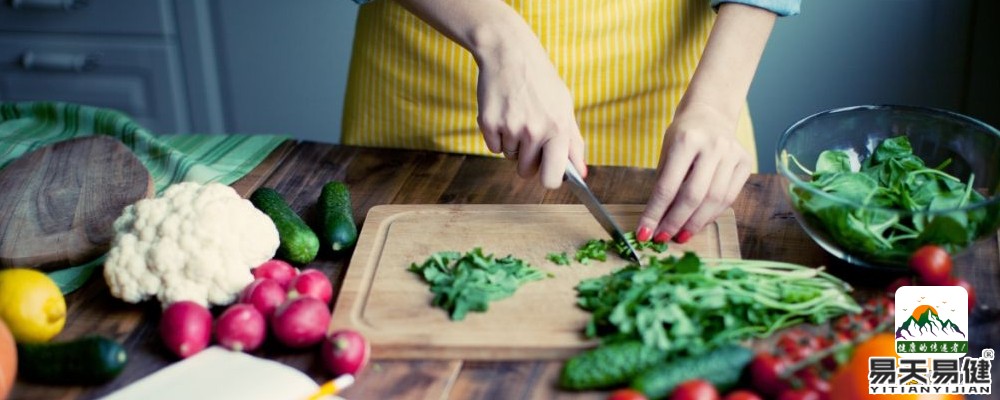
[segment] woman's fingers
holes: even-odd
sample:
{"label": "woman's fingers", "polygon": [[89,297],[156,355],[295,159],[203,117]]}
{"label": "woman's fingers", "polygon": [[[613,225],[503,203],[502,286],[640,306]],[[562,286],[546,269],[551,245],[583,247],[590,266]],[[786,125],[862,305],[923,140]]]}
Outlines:
{"label": "woman's fingers", "polygon": [[690,171],[677,189],[675,189],[677,194],[660,220],[657,228],[654,232],[654,239],[658,234],[662,238],[664,234],[678,241],[685,241],[696,232],[685,231],[682,229],[694,213],[703,203],[712,185],[712,179],[715,175],[721,157],[715,153],[700,152],[691,166]]}
{"label": "woman's fingers", "polygon": [[653,190],[639,221],[637,237],[644,238],[649,235],[655,242],[664,242],[670,239],[675,232],[665,232],[658,229],[661,221],[678,194],[680,186],[691,169],[696,153],[689,148],[678,146],[666,147],[661,159],[661,163]]}
{"label": "woman's fingers", "polygon": [[[732,193],[731,186],[734,182],[734,176],[739,160],[723,157],[710,181],[708,189],[697,208],[683,224],[680,232],[689,232],[683,235],[678,235],[677,240],[681,242],[686,241],[692,235],[701,231],[703,227],[712,221],[732,203],[728,200]],[[742,181],[738,186],[742,187]]]}

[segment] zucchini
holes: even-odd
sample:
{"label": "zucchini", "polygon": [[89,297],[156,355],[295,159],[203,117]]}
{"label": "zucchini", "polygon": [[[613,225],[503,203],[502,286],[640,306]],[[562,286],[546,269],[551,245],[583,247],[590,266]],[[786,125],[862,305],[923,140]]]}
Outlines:
{"label": "zucchini", "polygon": [[124,368],[127,362],[127,354],[123,347],[115,341],[101,336],[87,336],[72,341],[29,344],[25,343],[17,343],[18,359],[18,379],[46,384],[79,385],[88,385],[104,383],[116,377]]}
{"label": "zucchini", "polygon": [[666,398],[681,383],[693,379],[703,379],[713,384],[720,393],[724,393],[737,384],[741,378],[743,370],[749,363],[753,355],[752,350],[736,345],[727,345],[702,354],[688,356],[665,362],[648,369],[640,374],[632,381],[631,386],[642,392],[651,399]]}
{"label": "zucchini", "polygon": [[288,204],[285,200],[276,190],[266,187],[260,187],[251,194],[250,201],[259,209],[269,216],[274,223],[279,233],[280,244],[278,250],[278,257],[295,263],[304,264],[314,261],[319,249],[319,240],[316,234]]}
{"label": "zucchini", "polygon": [[560,386],[566,389],[578,390],[611,388],[628,382],[641,372],[666,360],[668,355],[666,351],[648,347],[638,340],[630,340],[603,344],[598,347],[579,354],[569,359],[564,366],[560,379]]}
{"label": "zucchini", "polygon": [[319,206],[322,219],[322,230],[320,235],[325,245],[334,251],[338,251],[349,248],[355,244],[358,235],[358,231],[353,219],[353,210],[348,189],[344,182],[332,181],[323,186],[319,201]]}

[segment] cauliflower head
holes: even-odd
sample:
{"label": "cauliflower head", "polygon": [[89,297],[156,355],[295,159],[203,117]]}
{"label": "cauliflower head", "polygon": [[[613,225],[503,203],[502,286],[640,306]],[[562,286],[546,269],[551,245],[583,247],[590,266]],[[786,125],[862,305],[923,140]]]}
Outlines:
{"label": "cauliflower head", "polygon": [[190,300],[206,306],[232,304],[244,287],[253,281],[251,269],[273,257],[279,245],[278,232],[272,220],[229,186],[218,183],[183,182],[169,186],[159,198],[144,199],[126,207],[113,224],[116,234],[104,265],[104,277],[113,296],[134,304],[155,296],[164,306],[177,301]]}

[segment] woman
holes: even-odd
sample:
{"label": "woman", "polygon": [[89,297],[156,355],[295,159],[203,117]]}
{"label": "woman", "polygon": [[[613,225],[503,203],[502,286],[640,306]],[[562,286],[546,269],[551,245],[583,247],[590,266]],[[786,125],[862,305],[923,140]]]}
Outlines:
{"label": "woman", "polygon": [[777,15],[797,14],[800,0],[671,0],[480,0],[378,0],[360,7],[346,99],[343,139],[345,144],[426,149],[478,154],[499,154],[516,161],[519,175],[527,179],[537,175],[545,188],[558,188],[568,161],[585,175],[587,164],[658,167],[657,181],[635,231],[639,240],[685,242],[732,204],[756,164],[752,129],[745,105],[747,91]]}

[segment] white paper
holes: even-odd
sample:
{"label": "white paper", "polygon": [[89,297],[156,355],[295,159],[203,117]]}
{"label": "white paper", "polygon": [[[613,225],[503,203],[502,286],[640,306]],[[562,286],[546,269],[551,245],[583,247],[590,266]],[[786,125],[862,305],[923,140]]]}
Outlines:
{"label": "white paper", "polygon": [[217,346],[212,346],[191,357],[173,364],[126,387],[104,398],[106,400],[131,400],[136,399],[147,400],[206,399],[221,400],[225,399],[254,400],[303,400],[320,388],[310,377],[298,370],[278,362],[256,357],[240,352],[231,351]]}

